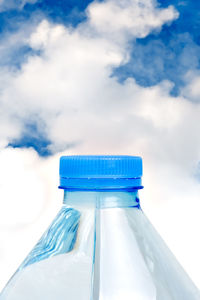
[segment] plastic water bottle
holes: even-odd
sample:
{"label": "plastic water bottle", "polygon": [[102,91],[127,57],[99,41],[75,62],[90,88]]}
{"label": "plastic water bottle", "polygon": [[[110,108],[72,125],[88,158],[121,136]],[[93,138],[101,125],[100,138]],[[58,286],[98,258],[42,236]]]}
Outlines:
{"label": "plastic water bottle", "polygon": [[1,294],[0,300],[195,300],[200,299],[200,295],[198,290],[171,253],[146,217],[141,209],[138,194],[138,190],[142,188],[141,182],[142,170],[142,161],[140,157],[124,156],[63,156],[60,161],[60,188],[64,190],[64,200],[62,208],[48,229],[8,283]]}

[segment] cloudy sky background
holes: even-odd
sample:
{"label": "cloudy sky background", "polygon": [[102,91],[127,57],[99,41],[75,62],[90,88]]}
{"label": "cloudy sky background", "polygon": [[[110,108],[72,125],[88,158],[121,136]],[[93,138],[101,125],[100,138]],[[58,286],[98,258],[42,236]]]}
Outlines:
{"label": "cloudy sky background", "polygon": [[126,154],[142,156],[144,161],[144,190],[140,192],[142,208],[196,284],[200,289],[200,240],[199,236],[200,220],[200,141],[199,133],[200,109],[200,5],[197,0],[109,0],[105,1],[69,0],[0,0],[0,289],[1,289],[46,228],[57,212],[62,202],[62,191],[57,190],[59,157],[64,154]]}

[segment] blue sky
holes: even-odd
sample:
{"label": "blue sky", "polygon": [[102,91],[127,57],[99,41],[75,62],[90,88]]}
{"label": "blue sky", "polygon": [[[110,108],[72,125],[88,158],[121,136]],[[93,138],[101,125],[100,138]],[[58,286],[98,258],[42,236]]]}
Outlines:
{"label": "blue sky", "polygon": [[[159,0],[157,4],[158,7],[165,8],[172,4],[179,13],[179,17],[172,22],[164,24],[161,29],[155,29],[146,37],[129,40],[130,56],[128,61],[116,67],[114,67],[110,75],[116,77],[121,83],[131,77],[135,79],[138,84],[145,87],[149,87],[158,84],[164,80],[168,80],[174,85],[170,92],[174,96],[180,95],[180,90],[185,84],[185,74],[194,70],[198,72],[200,65],[200,36],[199,32],[200,22],[200,3],[194,0],[190,1],[174,1],[170,0],[164,1]],[[85,10],[91,1],[69,1],[64,0],[60,1],[51,0],[27,1],[22,1],[8,0],[2,2],[0,11],[0,39],[7,35],[13,35],[32,20],[36,24],[45,18],[51,22],[67,26],[71,25],[75,27],[82,22],[86,20],[87,16]],[[9,141],[9,145],[19,147],[32,146],[37,150],[40,155],[48,155],[52,152],[44,148],[52,142],[48,138],[45,139],[44,134],[38,131],[38,125],[32,123],[22,132],[21,137]],[[40,51],[37,51],[25,43],[21,42],[13,44],[0,59],[0,65],[12,68],[20,68],[23,63],[27,60],[29,56],[40,55]]]}
{"label": "blue sky", "polygon": [[[169,0],[165,1],[160,0],[157,5],[161,7],[167,7],[172,4],[179,13],[179,18],[170,24],[165,24],[161,30],[153,32],[145,38],[137,39],[132,44],[133,51],[129,62],[114,71],[114,73],[120,80],[124,80],[129,76],[136,78],[137,82],[142,85],[147,86],[153,85],[164,79],[168,79],[175,84],[174,93],[178,94],[179,87],[184,84],[183,76],[188,70],[196,68],[199,69],[199,56],[200,36],[199,32],[200,20],[200,3],[194,0],[190,1]],[[91,1],[69,1],[41,0],[34,3],[26,3],[22,8],[18,1],[12,1],[8,0],[6,5],[2,4],[4,9],[0,14],[0,25],[1,35],[8,31],[12,32],[17,30],[20,25],[33,17],[37,16],[37,20],[41,20],[45,17],[52,22],[75,26],[86,19],[85,9]],[[17,58],[12,57],[9,61],[10,64],[18,64],[24,60],[27,53],[31,55],[31,48],[22,47],[21,49],[17,49]],[[2,60],[1,63],[7,63]]]}
{"label": "blue sky", "polygon": [[[142,208],[174,252],[199,287],[200,285],[199,260],[200,244],[196,238],[199,234],[199,196],[200,192],[199,175],[200,147],[199,131],[200,107],[200,2],[193,0],[182,1],[130,0],[83,1],[71,0],[0,0],[0,166],[0,257],[0,285],[10,277],[21,261],[53,217],[59,205],[56,200],[60,197],[57,190],[58,182],[58,163],[60,155],[73,154],[117,154],[140,155],[144,161],[144,189],[142,197]],[[15,257],[12,252],[14,240],[16,245]],[[188,211],[188,198],[193,209]]]}
{"label": "blue sky", "polygon": [[171,25],[166,24],[159,33],[155,32],[142,39],[138,39],[132,53],[132,57],[128,63],[118,69],[118,74],[122,81],[127,76],[133,76],[139,84],[146,86],[154,85],[165,79],[167,79],[174,83],[174,87],[172,91],[172,95],[178,95],[180,91],[179,90],[184,84],[184,75],[190,70],[199,69],[200,41],[199,27],[200,25],[200,3],[197,1],[158,1],[163,8],[169,5],[174,5],[179,13],[180,14],[178,19],[171,23]]}

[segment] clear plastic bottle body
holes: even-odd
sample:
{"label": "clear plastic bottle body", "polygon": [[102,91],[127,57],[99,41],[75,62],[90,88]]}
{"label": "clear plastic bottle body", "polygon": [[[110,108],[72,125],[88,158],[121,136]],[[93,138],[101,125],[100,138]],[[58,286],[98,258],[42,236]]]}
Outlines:
{"label": "clear plastic bottle body", "polygon": [[73,190],[65,190],[63,206],[54,221],[8,283],[0,296],[0,300],[63,300],[67,299],[74,300],[169,300],[200,300],[199,292],[147,219],[140,207],[137,189],[87,191]]}

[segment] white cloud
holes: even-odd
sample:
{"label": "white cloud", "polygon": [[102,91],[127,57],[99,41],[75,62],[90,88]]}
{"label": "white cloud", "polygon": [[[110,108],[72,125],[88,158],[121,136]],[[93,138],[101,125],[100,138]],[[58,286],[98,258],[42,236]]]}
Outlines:
{"label": "white cloud", "polygon": [[[25,120],[33,120],[52,142],[51,151],[58,152],[74,144],[73,153],[104,153],[141,155],[144,159],[144,181],[146,188],[144,194],[143,207],[175,252],[200,287],[200,266],[197,267],[198,251],[194,252],[187,241],[200,251],[200,245],[196,239],[199,223],[196,212],[199,208],[199,184],[194,176],[200,153],[200,143],[197,130],[199,122],[200,104],[187,101],[185,94],[176,98],[170,96],[171,83],[165,82],[150,88],[139,87],[133,79],[128,79],[122,85],[115,77],[111,76],[113,67],[124,63],[129,58],[129,43],[132,39],[145,36],[152,30],[159,30],[163,24],[177,18],[177,12],[171,7],[163,9],[154,6],[154,1],[110,1],[94,3],[88,8],[88,20],[74,29],[50,23],[44,20],[29,37],[29,45],[36,50],[42,50],[42,55],[30,57],[18,72],[9,72],[0,84],[0,98],[1,112],[4,118],[0,120],[0,135],[3,147],[10,139],[21,136]],[[50,186],[55,186],[57,172],[54,167],[50,173],[48,169],[58,161],[58,155],[46,160],[41,159],[31,150],[15,150],[5,149],[0,155],[5,166],[2,170],[6,170],[11,161],[14,166],[12,178],[2,172],[5,186],[2,190],[1,199],[14,199],[14,192],[6,196],[7,184],[14,183],[17,175],[16,189],[20,187],[16,192],[19,203],[25,207],[23,211],[17,207],[15,201],[16,214],[12,219],[2,218],[2,227],[14,224],[20,227],[21,221],[26,224],[28,216],[31,224],[27,223],[31,232],[35,232],[35,220],[38,225],[44,224],[52,213],[55,203],[47,194]],[[22,241],[24,236],[28,237],[28,231],[12,229],[5,231],[8,236],[16,235]],[[8,200],[2,202],[2,213],[9,218]],[[195,207],[195,212],[188,212],[188,202]],[[31,182],[34,182],[34,193],[29,196],[28,190],[32,187]],[[21,184],[25,179],[27,184],[25,189]],[[178,219],[182,227],[176,228]],[[48,201],[51,213],[46,207]],[[6,255],[3,249],[4,261],[6,261]],[[34,209],[28,212],[29,205]],[[190,222],[186,223],[185,218],[189,218]],[[193,261],[188,253],[193,254]],[[43,212],[43,220],[39,219]],[[175,237],[179,233],[179,240]],[[180,235],[183,231],[186,236]]]}
{"label": "white cloud", "polygon": [[188,98],[192,100],[194,103],[199,104],[200,102],[200,75],[198,71],[196,70],[194,70],[187,73],[186,72],[185,79],[185,83],[186,83],[183,89],[182,90],[182,94],[183,96]]}
{"label": "white cloud", "polygon": [[[165,22],[177,17],[177,13],[171,8],[161,10],[154,7],[150,0],[141,2],[133,1],[127,1],[123,3],[114,1],[108,1],[105,3],[93,3],[88,9],[88,20],[76,29],[66,28],[60,25],[55,26],[50,24],[46,21],[42,22],[31,36],[29,41],[32,48],[38,50],[43,50],[43,56],[30,58],[18,75],[14,74],[14,78],[6,86],[2,91],[2,101],[3,106],[7,107],[7,103],[12,99],[12,107],[9,114],[19,117],[15,120],[17,126],[18,119],[24,121],[26,117],[38,116],[45,121],[48,128],[49,137],[55,142],[50,146],[56,150],[64,148],[67,144],[81,143],[84,132],[76,132],[76,128],[77,118],[81,118],[87,128],[83,127],[83,131],[90,130],[90,118],[95,118],[97,110],[103,109],[106,101],[112,109],[114,102],[115,112],[118,108],[123,106],[122,98],[126,89],[118,83],[115,78],[110,78],[111,71],[113,66],[117,66],[127,60],[129,54],[127,47],[129,39],[144,36],[153,28],[159,27]],[[121,23],[117,20],[121,18],[114,19],[113,26],[111,33],[115,35],[115,39],[113,39],[102,31],[106,23],[106,15],[96,23],[94,22],[96,13],[100,10],[100,16],[102,9],[110,12],[110,6],[114,7],[120,15],[120,5],[122,17],[127,12],[134,6],[136,12],[129,16],[129,25]],[[58,134],[57,128],[63,125],[68,131],[68,136],[64,138],[62,133]],[[106,122],[99,116],[100,120],[94,120],[101,132],[102,120],[106,127]],[[128,93],[134,92],[134,85],[127,84],[130,86]],[[154,16],[155,24],[151,23],[151,16]],[[129,32],[128,37],[123,31]],[[117,96],[118,100],[112,98]],[[72,125],[75,131],[71,130]],[[119,105],[115,105],[118,101]]]}
{"label": "white cloud", "polygon": [[115,38],[116,40],[120,38],[130,38],[131,36],[136,37],[145,37],[148,33],[154,29],[158,30],[165,23],[173,20],[178,17],[178,12],[171,6],[165,9],[160,9],[157,7],[155,7],[155,2],[151,0],[126,0],[118,1],[108,0],[103,2],[104,3],[95,1],[89,6],[88,11],[91,26],[95,28],[97,32],[107,36],[112,39]]}

